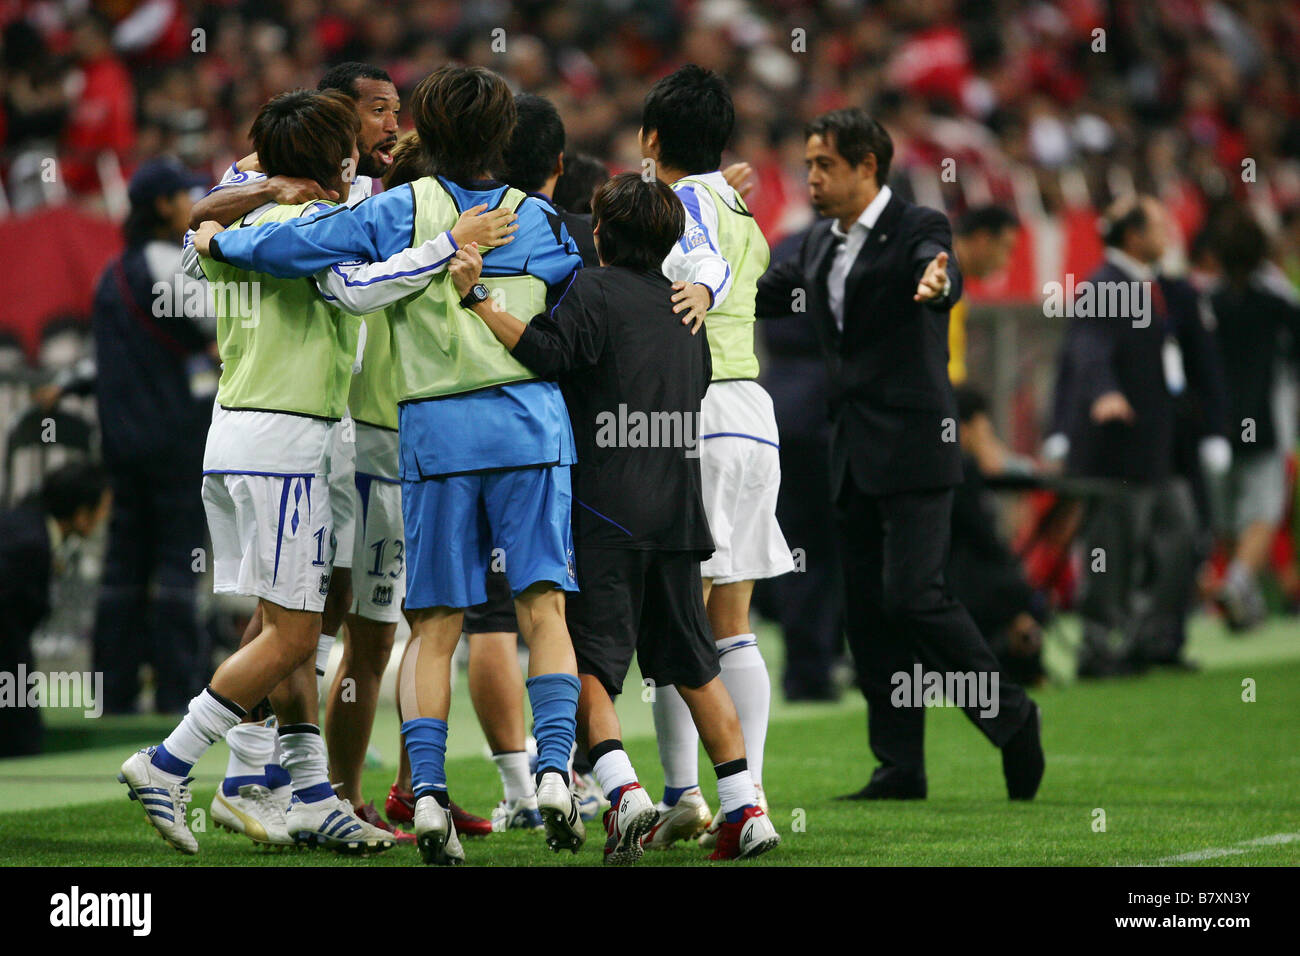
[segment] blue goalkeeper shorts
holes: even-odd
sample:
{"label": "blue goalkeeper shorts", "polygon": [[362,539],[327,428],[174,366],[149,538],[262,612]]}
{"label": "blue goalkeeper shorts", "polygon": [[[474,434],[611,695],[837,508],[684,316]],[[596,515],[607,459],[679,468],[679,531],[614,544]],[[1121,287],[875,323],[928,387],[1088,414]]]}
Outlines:
{"label": "blue goalkeeper shorts", "polygon": [[571,465],[559,465],[515,469],[402,482],[402,507],[405,526],[407,586],[406,607],[410,609],[437,607],[466,608],[487,601],[486,576],[489,569],[503,571],[515,596],[536,582],[549,582],[566,591],[577,591],[571,524]]}

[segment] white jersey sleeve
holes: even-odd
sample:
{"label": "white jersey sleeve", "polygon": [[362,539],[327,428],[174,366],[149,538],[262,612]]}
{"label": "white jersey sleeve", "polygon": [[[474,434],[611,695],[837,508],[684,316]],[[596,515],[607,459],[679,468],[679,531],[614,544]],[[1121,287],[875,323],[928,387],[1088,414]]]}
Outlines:
{"label": "white jersey sleeve", "polygon": [[665,258],[662,269],[666,277],[673,281],[703,284],[712,291],[714,308],[724,301],[731,288],[733,273],[727,260],[722,256],[715,238],[718,230],[718,214],[710,194],[704,189],[696,189],[691,182],[680,182],[673,186],[686,211],[684,233]]}
{"label": "white jersey sleeve", "polygon": [[351,313],[361,315],[376,311],[426,287],[432,278],[442,273],[458,248],[449,231],[416,246],[408,248],[383,261],[372,263],[360,260],[335,264],[317,273],[315,279],[321,295],[328,301]]}

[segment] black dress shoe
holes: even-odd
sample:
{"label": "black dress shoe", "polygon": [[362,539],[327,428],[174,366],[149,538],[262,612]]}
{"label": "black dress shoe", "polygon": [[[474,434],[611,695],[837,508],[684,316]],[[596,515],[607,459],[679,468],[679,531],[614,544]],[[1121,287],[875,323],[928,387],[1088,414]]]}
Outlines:
{"label": "black dress shoe", "polygon": [[836,800],[908,800],[925,799],[927,795],[927,785],[925,780],[908,777],[904,778],[895,775],[884,777],[875,777],[863,788],[859,791],[837,797]]}
{"label": "black dress shoe", "polygon": [[1003,769],[1009,798],[1013,800],[1032,800],[1038,789],[1045,770],[1045,759],[1041,744],[1041,711],[1034,703],[1029,718],[1002,748]]}

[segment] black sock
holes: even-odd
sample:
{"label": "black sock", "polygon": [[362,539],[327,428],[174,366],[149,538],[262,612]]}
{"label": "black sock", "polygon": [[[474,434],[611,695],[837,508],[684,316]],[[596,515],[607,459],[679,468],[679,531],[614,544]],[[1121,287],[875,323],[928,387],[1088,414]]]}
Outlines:
{"label": "black sock", "polygon": [[714,765],[715,775],[719,779],[747,770],[747,762],[746,758],[738,758],[738,759]]}

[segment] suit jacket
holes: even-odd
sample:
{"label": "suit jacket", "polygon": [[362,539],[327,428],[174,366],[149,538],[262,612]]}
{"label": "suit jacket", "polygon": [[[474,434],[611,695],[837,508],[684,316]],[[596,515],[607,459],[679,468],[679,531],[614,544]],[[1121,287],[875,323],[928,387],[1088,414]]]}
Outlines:
{"label": "suit jacket", "polygon": [[[1175,280],[1159,279],[1158,283],[1163,303],[1153,300],[1150,326],[1135,328],[1131,320],[1117,316],[1072,318],[1063,342],[1055,405],[1055,429],[1069,436],[1068,474],[1149,483],[1165,479],[1175,472],[1175,441],[1179,404],[1184,404],[1199,434],[1224,433],[1226,426],[1221,371],[1189,286]],[[1097,424],[1091,420],[1091,407],[1097,398],[1110,391],[1121,391],[1135,412],[1134,422]],[[1177,400],[1169,391],[1163,355],[1167,338],[1179,344],[1186,384],[1183,396]],[[1091,283],[1133,282],[1133,277],[1109,261],[1088,277]]]}
{"label": "suit jacket", "polygon": [[[860,492],[872,495],[952,487],[962,480],[961,456],[956,433],[957,410],[948,374],[948,310],[961,296],[962,278],[952,250],[952,228],[943,213],[891,196],[848,273],[845,286],[843,331],[837,326],[829,304],[827,279],[837,242],[828,219],[811,227],[797,255],[770,268],[757,284],[756,315],[765,319],[786,316],[799,308],[795,290],[802,290],[804,308],[816,329],[828,367],[831,432],[830,459],[832,494],[837,500],[849,479]],[[946,298],[922,304],[912,301],[916,286],[928,263],[946,250],[951,288]]]}

